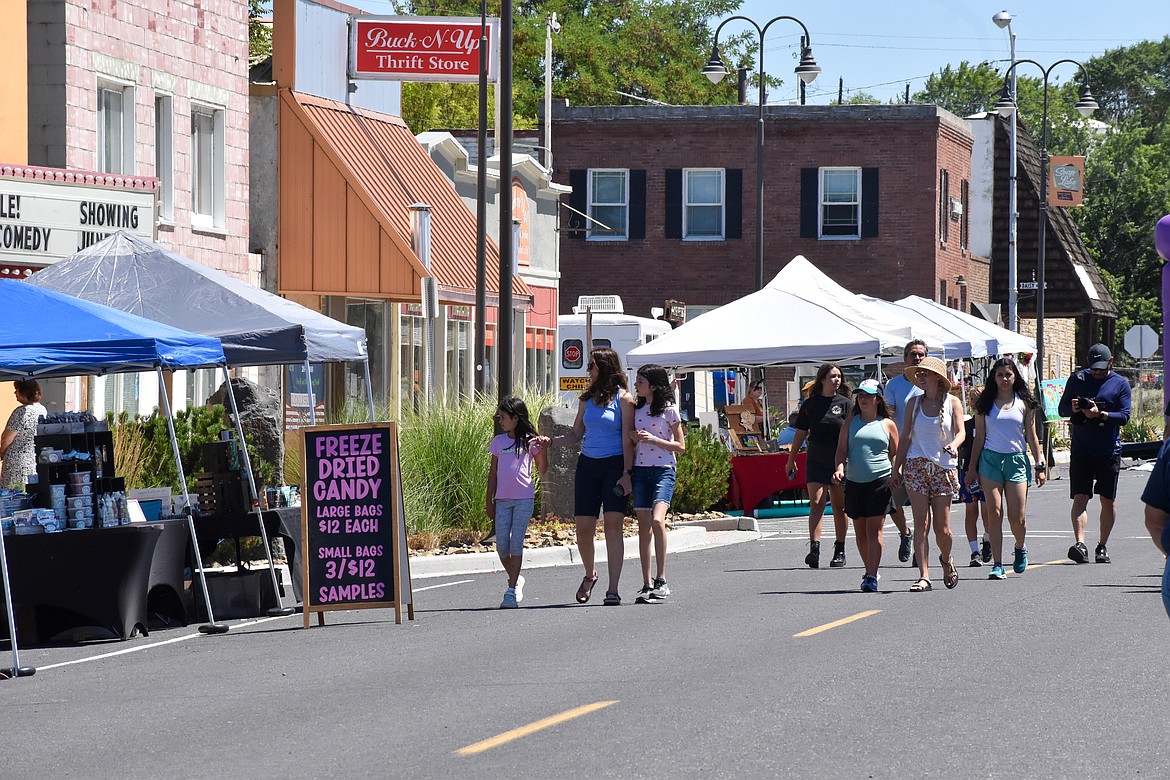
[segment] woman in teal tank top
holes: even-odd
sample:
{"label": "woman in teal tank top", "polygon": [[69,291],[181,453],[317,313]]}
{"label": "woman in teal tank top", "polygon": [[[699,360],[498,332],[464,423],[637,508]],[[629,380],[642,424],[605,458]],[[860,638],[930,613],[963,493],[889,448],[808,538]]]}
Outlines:
{"label": "woman in teal tank top", "polygon": [[895,423],[891,420],[878,381],[870,379],[862,382],[854,395],[855,401],[853,409],[839,436],[833,482],[844,485],[845,514],[853,519],[857,546],[865,568],[860,589],[864,592],[878,592],[878,571],[883,549],[882,526],[890,505],[892,464],[898,448],[898,432]]}

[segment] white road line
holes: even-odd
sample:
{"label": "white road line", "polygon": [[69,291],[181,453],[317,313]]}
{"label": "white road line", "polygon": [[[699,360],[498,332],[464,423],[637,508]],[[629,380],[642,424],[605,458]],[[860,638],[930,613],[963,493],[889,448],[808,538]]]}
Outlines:
{"label": "white road line", "polygon": [[[100,660],[150,649],[176,643],[203,636],[197,632],[161,641],[88,657],[49,665],[37,666],[37,672]],[[267,617],[233,626],[233,628],[241,628],[293,616],[283,616]]]}
{"label": "white road line", "polygon": [[455,585],[470,583],[475,580],[464,580],[417,588],[412,588],[412,592],[419,592],[434,589],[452,586]]}

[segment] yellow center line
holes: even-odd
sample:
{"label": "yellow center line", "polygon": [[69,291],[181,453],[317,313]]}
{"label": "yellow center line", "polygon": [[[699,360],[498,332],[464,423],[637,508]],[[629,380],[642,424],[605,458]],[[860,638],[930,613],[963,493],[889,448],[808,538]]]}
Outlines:
{"label": "yellow center line", "polygon": [[1077,565],[1074,561],[1067,559],[1059,559],[1057,560],[1051,561],[1044,563],[1039,563],[1035,564],[1029,563],[1029,568],[1039,568],[1044,566],[1059,565]]}
{"label": "yellow center line", "polygon": [[878,614],[881,610],[868,610],[857,614],[798,633],[793,635],[794,638],[801,638],[811,636],[870,616]]}
{"label": "yellow center line", "polygon": [[466,756],[476,754],[507,743],[542,730],[579,717],[618,703],[614,700],[597,702],[569,710],[517,728],[457,750],[456,754]]}

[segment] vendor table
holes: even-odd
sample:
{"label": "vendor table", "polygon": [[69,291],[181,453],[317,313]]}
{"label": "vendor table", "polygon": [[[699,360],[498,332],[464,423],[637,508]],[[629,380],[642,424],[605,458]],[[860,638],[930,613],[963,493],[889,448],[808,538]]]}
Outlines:
{"label": "vendor table", "polygon": [[806,486],[806,451],[796,454],[796,474],[791,480],[785,470],[788,452],[733,455],[731,459],[731,472],[728,495],[728,504],[733,507],[740,508],[747,514],[753,512],[763,500],[774,493],[786,490],[803,490]]}
{"label": "vendor table", "polygon": [[[245,513],[200,515],[194,519],[200,554],[206,559],[221,540],[231,538],[237,540],[237,555],[239,551],[239,538],[249,536],[258,536],[260,532],[255,512]],[[292,507],[262,511],[262,518],[270,539],[277,535],[282,538],[288,560],[294,595],[301,602],[301,559],[299,547],[301,536],[301,507]],[[237,556],[238,567],[242,563]]]}
{"label": "vendor table", "polygon": [[[16,615],[19,641],[23,644],[45,641],[67,629],[83,626],[96,626],[110,630],[123,639],[129,639],[136,629],[147,635],[147,601],[153,556],[164,529],[158,523],[21,536],[10,536],[5,539],[14,611]],[[7,630],[6,612],[0,609],[0,626]]]}

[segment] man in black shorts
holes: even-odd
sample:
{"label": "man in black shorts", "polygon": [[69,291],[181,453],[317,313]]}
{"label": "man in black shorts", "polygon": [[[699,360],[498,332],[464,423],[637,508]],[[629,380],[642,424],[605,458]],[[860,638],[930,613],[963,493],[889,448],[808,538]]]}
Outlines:
{"label": "man in black shorts", "polygon": [[1068,380],[1059,405],[1059,415],[1070,418],[1071,436],[1069,473],[1071,498],[1073,502],[1071,513],[1075,542],[1068,552],[1068,557],[1078,563],[1088,562],[1089,554],[1084,542],[1088,503],[1095,491],[1100,500],[1100,541],[1095,550],[1095,562],[1110,563],[1107,542],[1115,521],[1115,500],[1120,468],[1120,429],[1129,420],[1131,413],[1131,392],[1128,381],[1111,370],[1113,360],[1110,350],[1103,344],[1094,344],[1089,350],[1085,368],[1073,374]]}

